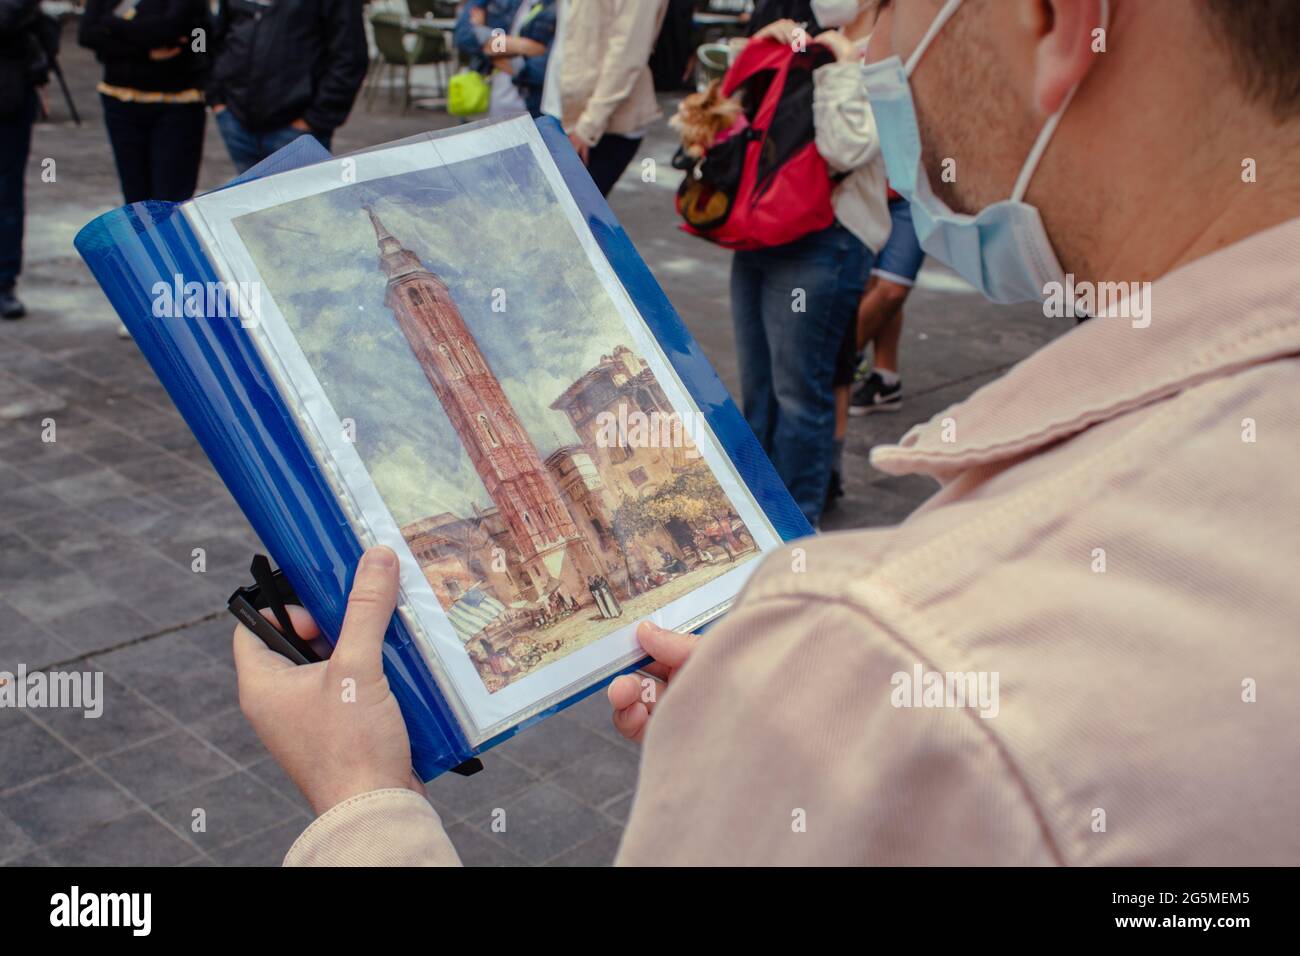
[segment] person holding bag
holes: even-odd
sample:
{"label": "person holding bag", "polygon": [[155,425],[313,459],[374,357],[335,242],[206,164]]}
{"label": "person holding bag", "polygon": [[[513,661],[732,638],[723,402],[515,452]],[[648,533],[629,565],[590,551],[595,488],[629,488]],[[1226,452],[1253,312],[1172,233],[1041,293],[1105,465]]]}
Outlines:
{"label": "person holding bag", "polygon": [[[812,71],[815,144],[832,178],[831,205],[835,216],[830,225],[779,245],[737,251],[733,258],[730,287],[745,417],[810,524],[818,526],[835,465],[836,365],[875,251],[888,236],[885,178],[872,111],[861,81],[861,57],[875,17],[868,4],[813,4],[818,21],[827,27],[844,26],[843,34],[832,28],[812,41],[828,48],[835,58]],[[795,47],[808,40],[802,27],[790,20],[778,20],[758,31],[750,43],[781,43]]]}

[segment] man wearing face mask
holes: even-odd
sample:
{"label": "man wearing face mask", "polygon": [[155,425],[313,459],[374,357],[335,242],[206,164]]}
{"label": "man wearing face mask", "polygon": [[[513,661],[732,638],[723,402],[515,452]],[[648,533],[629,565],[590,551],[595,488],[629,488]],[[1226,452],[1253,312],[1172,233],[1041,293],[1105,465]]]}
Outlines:
{"label": "man wearing face mask", "polygon": [[[999,302],[1052,297],[1058,283],[1116,283],[1089,320],[873,457],[885,472],[933,476],[941,489],[900,527],[820,536],[768,557],[731,613],[698,642],[642,625],[641,639],[667,681],[650,711],[632,677],[610,686],[616,727],[644,743],[640,782],[618,861],[630,864],[874,864],[1295,865],[1300,859],[1294,800],[1300,781],[1296,746],[1300,541],[1300,192],[1300,18],[1292,1],[1185,0],[894,0],[880,26],[895,55],[867,68],[890,183],[910,200],[921,245]],[[316,822],[290,854],[289,862],[339,862],[339,847],[365,845],[369,858],[455,862],[435,815],[405,784],[401,755],[357,759],[358,764],[295,776],[323,804],[362,794]],[[275,719],[317,713],[259,676],[252,635],[237,635],[241,688],[270,712],[258,725],[273,752],[292,756],[302,734],[291,725],[278,740]],[[391,601],[390,574],[365,564],[357,581]],[[374,638],[345,627],[340,648]]]}

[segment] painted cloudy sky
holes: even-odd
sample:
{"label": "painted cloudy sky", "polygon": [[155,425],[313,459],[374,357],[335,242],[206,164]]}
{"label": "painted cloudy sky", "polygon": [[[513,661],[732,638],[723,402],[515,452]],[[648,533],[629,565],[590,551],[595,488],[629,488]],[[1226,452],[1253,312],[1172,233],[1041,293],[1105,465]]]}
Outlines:
{"label": "painted cloudy sky", "polygon": [[[542,455],[577,439],[563,414],[547,407],[566,387],[619,343],[630,344],[628,332],[605,292],[527,147],[521,146],[467,162],[349,186],[238,218],[235,223],[278,307],[289,322],[340,418],[356,420],[356,446],[399,525],[445,511],[468,515],[474,502],[486,508],[491,502],[391,312],[383,306],[386,278],[379,270],[375,234],[363,206],[371,203],[390,232],[447,282],[465,320]],[[492,312],[492,289],[505,289],[505,312]]]}

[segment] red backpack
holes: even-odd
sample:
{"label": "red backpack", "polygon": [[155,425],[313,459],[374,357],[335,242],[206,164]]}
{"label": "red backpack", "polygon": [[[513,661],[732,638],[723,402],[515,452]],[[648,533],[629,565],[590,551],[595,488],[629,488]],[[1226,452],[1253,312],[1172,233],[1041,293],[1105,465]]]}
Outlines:
{"label": "red backpack", "polygon": [[678,163],[688,171],[677,192],[676,209],[685,221],[680,228],[731,249],[748,250],[781,245],[830,226],[835,218],[830,195],[834,184],[827,166],[816,147],[813,112],[813,70],[834,60],[834,54],[823,45],[810,42],[802,53],[777,40],[750,41],[729,69],[722,84],[723,96],[739,92],[748,126],[709,148],[699,160]]}

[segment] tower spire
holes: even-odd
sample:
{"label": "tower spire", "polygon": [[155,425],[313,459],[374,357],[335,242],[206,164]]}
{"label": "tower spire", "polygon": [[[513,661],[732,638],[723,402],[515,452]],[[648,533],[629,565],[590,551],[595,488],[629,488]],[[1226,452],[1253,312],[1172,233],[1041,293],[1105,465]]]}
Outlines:
{"label": "tower spire", "polygon": [[375,233],[380,254],[379,267],[392,281],[413,273],[425,271],[416,255],[403,247],[402,243],[389,232],[371,205],[362,206],[367,213]]}
{"label": "tower spire", "polygon": [[368,214],[377,239],[381,254],[388,254],[401,248],[400,243],[386,228],[371,205],[367,205],[363,207]]}

